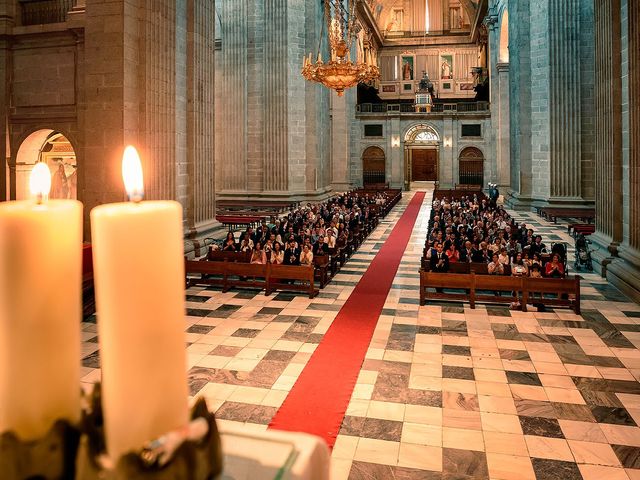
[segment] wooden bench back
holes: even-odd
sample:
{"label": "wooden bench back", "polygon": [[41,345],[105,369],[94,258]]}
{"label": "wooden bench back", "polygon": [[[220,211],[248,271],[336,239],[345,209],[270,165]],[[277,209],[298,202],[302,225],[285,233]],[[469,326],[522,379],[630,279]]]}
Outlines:
{"label": "wooden bench back", "polygon": [[215,262],[218,261],[224,261],[233,262],[248,263],[250,260],[251,252],[238,252],[224,251],[218,250],[214,251],[210,249],[210,250],[207,256],[207,260]]}
{"label": "wooden bench back", "polygon": [[270,276],[280,279],[299,280],[305,280],[313,282],[314,274],[314,269],[310,266],[284,265],[271,265]]}

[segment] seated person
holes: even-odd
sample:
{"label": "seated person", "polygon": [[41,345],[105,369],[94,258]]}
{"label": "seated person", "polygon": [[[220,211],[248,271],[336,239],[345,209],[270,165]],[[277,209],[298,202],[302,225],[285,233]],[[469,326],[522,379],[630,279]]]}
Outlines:
{"label": "seated person", "polygon": [[511,265],[511,271],[513,276],[527,276],[529,271],[527,264],[524,261],[521,253],[516,253],[513,258],[513,261]]}
{"label": "seated person", "polygon": [[510,263],[510,259],[508,254],[506,248],[502,247],[498,258],[499,258],[500,263],[504,265],[509,265]]}
{"label": "seated person", "polygon": [[497,253],[493,253],[492,257],[492,261],[488,264],[488,272],[489,274],[498,275],[503,275],[504,273],[504,264],[502,264],[499,260],[499,256]]}
{"label": "seated person", "polygon": [[433,272],[447,273],[449,269],[449,259],[443,251],[443,243],[437,243],[435,249],[436,247],[436,253],[431,255],[430,262],[430,270]]}
{"label": "seated person", "polygon": [[324,235],[319,235],[317,240],[313,245],[312,251],[314,255],[327,255],[329,252],[329,247],[327,243],[326,243],[324,239]]}
{"label": "seated person", "polygon": [[545,276],[552,278],[564,278],[565,275],[563,263],[560,263],[560,259],[558,254],[554,254],[551,261],[547,262],[545,269]]}
{"label": "seated person", "polygon": [[237,251],[235,241],[231,238],[227,238],[224,245],[222,249],[224,251],[229,251],[233,252]]}
{"label": "seated person", "polygon": [[253,249],[250,244],[249,242],[251,242],[246,238],[244,238],[241,243],[239,249],[240,252],[251,252]]}
{"label": "seated person", "polygon": [[446,254],[449,260],[449,263],[453,263],[458,262],[460,258],[460,254],[457,250],[455,243],[450,243],[450,247],[446,250]]}
{"label": "seated person", "polygon": [[541,268],[539,264],[535,263],[530,267],[529,272],[529,277],[532,278],[542,278]]}
{"label": "seated person", "polygon": [[302,251],[300,255],[300,259],[299,264],[302,265],[313,265],[313,253],[310,248],[309,244],[305,244]]}
{"label": "seated person", "polygon": [[270,258],[270,263],[279,265],[283,263],[284,259],[284,252],[282,248],[280,243],[276,242],[273,247]]}
{"label": "seated person", "polygon": [[250,262],[252,264],[266,264],[267,262],[266,254],[263,248],[262,249],[262,244],[258,242],[252,252]]}
{"label": "seated person", "polygon": [[284,253],[284,257],[283,264],[286,265],[300,265],[300,251],[297,247],[296,239],[292,237],[289,241],[289,243]]}

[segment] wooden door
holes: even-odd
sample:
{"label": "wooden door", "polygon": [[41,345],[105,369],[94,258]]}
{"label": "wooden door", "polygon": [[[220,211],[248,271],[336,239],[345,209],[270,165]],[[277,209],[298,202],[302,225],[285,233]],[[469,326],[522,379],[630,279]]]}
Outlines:
{"label": "wooden door", "polygon": [[385,182],[385,154],[383,150],[375,146],[373,147],[368,147],[363,153],[362,161],[363,163],[363,185],[384,184]]}
{"label": "wooden door", "polygon": [[412,181],[438,181],[438,153],[437,149],[413,149],[411,154],[412,164]]}

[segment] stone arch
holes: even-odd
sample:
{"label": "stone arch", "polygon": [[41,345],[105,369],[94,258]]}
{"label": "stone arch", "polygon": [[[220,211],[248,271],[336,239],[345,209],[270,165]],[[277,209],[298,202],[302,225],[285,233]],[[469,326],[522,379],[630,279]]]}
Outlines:
{"label": "stone arch", "polygon": [[78,166],[77,159],[77,150],[73,140],[59,130],[48,127],[32,129],[21,136],[19,140],[15,155],[12,155],[13,167],[15,171],[15,190],[11,196],[17,200],[26,199],[30,197],[28,186],[29,175],[34,165],[39,162],[46,162],[52,174],[52,187],[49,198],[77,198],[77,170]]}
{"label": "stone arch", "polygon": [[500,24],[499,48],[498,59],[498,63],[509,63],[509,33],[508,14],[508,10],[505,8],[503,11]]}
{"label": "stone arch", "polygon": [[472,185],[484,185],[484,154],[477,146],[470,146],[462,149],[459,154],[458,158],[459,164],[459,184]]}
{"label": "stone arch", "polygon": [[404,135],[404,139],[405,143],[421,143],[430,144],[439,143],[441,138],[436,128],[429,124],[425,123],[419,123],[411,126],[407,129]]}
{"label": "stone arch", "polygon": [[380,184],[384,184],[386,181],[386,156],[384,150],[378,146],[369,146],[363,151],[362,156],[363,185]]}

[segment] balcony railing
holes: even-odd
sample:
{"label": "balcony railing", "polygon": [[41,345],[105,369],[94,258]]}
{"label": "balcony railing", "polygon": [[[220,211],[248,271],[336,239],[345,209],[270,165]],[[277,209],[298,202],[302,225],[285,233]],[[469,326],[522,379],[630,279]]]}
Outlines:
{"label": "balcony railing", "polygon": [[52,23],[65,22],[67,18],[67,14],[74,6],[76,0],[20,0],[21,16],[21,24],[25,26],[30,25],[47,24]]}
{"label": "balcony railing", "polygon": [[[355,106],[357,114],[386,114],[390,115],[407,114],[417,114],[414,104],[408,103],[363,103]],[[421,112],[422,115],[450,113],[464,114],[465,113],[487,113],[491,110],[489,102],[459,102],[455,103],[434,103],[430,113]]]}

